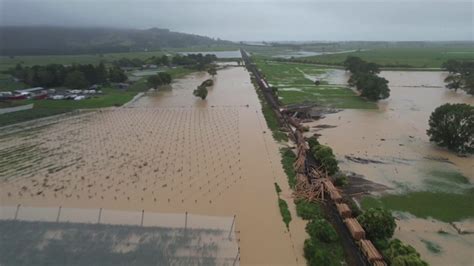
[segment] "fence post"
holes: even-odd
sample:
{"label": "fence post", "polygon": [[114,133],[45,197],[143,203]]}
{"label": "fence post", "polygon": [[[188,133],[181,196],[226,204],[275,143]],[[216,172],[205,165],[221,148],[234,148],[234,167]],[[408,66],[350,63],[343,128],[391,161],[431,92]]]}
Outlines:
{"label": "fence post", "polygon": [[100,224],[101,218],[102,208],[100,208],[98,218],[98,224]]}
{"label": "fence post", "polygon": [[16,210],[14,220],[17,220],[18,215],[21,204],[18,204]]}
{"label": "fence post", "polygon": [[141,226],[143,226],[144,218],[144,210],[142,210],[141,222]]}
{"label": "fence post", "polygon": [[238,247],[238,251],[236,256],[233,262],[233,266],[235,266],[235,262],[236,264],[238,257],[239,259],[240,251],[240,247]]}
{"label": "fence post", "polygon": [[234,226],[236,215],[234,215],[233,218],[230,230],[229,229],[229,233],[228,238],[231,239],[231,234]]}
{"label": "fence post", "polygon": [[185,215],[185,233],[187,229],[188,212],[186,210]]}
{"label": "fence post", "polygon": [[59,206],[57,217],[56,222],[59,222],[61,212],[62,206]]}

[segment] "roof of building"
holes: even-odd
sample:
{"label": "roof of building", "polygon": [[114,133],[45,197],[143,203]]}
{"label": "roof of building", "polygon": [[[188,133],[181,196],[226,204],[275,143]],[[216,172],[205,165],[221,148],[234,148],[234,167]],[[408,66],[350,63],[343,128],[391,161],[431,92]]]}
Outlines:
{"label": "roof of building", "polygon": [[46,90],[42,87],[36,87],[32,88],[18,90],[15,90],[15,92],[19,93],[32,92],[44,90]]}

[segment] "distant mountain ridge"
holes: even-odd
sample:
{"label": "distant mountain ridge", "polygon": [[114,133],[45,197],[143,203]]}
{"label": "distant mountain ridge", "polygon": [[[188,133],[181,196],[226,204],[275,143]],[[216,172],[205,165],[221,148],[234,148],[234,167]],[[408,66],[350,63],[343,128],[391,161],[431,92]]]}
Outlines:
{"label": "distant mountain ridge", "polygon": [[0,55],[47,55],[70,54],[121,52],[155,50],[163,48],[180,48],[194,46],[204,46],[222,44],[230,44],[233,42],[212,39],[208,37],[171,31],[167,29],[153,28],[144,30],[134,29],[92,28],[72,28],[49,26],[0,26]]}

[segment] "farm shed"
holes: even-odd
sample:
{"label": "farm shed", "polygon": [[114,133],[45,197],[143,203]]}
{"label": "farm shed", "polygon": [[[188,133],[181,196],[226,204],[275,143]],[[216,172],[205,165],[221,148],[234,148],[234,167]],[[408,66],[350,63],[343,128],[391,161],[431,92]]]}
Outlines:
{"label": "farm shed", "polygon": [[28,95],[38,93],[46,90],[42,87],[35,87],[33,88],[23,89],[19,90],[15,90],[16,93],[23,95]]}

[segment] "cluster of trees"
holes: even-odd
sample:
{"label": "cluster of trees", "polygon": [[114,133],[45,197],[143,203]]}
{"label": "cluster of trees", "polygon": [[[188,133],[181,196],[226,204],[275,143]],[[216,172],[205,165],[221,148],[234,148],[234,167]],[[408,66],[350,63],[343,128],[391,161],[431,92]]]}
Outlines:
{"label": "cluster of trees", "polygon": [[302,218],[309,221],[306,226],[306,231],[310,238],[306,239],[304,243],[304,255],[307,261],[307,264],[311,266],[324,265],[340,265],[343,260],[342,250],[335,248],[338,245],[339,237],[333,226],[323,217],[319,206],[315,203],[303,200],[296,201],[297,214]]}
{"label": "cluster of trees", "polygon": [[212,54],[208,54],[204,55],[200,53],[196,54],[179,55],[176,55],[172,57],[172,63],[175,65],[185,66],[189,67],[193,67],[200,71],[204,70],[210,66],[213,62],[217,60],[216,56]]}
{"label": "cluster of trees", "polygon": [[376,64],[367,62],[358,57],[348,56],[344,62],[345,69],[351,72],[351,76],[349,80],[349,84],[356,87],[361,94],[361,96],[373,101],[375,101],[388,98],[390,95],[390,90],[388,86],[388,81],[384,78],[377,76],[380,71],[380,67]]}
{"label": "cluster of trees", "polygon": [[399,239],[394,239],[390,241],[390,242],[384,252],[385,257],[389,265],[398,266],[412,265],[415,266],[428,266],[428,263],[422,260],[419,253],[417,252],[415,248],[410,245],[403,244]]}
{"label": "cluster of trees", "polygon": [[447,83],[447,88],[455,90],[461,89],[465,91],[470,95],[474,95],[474,61],[461,61],[450,59],[441,66],[449,72],[449,74],[444,81]]}
{"label": "cluster of trees", "polygon": [[202,99],[203,100],[205,100],[207,96],[208,92],[207,86],[208,87],[213,86],[214,83],[212,79],[207,79],[193,91],[193,95]]}
{"label": "cluster of trees", "polygon": [[396,226],[395,220],[390,211],[382,208],[371,208],[362,214],[357,217],[357,219],[362,226],[366,230],[367,237],[376,243],[389,239],[393,236]]}
{"label": "cluster of trees", "polygon": [[429,128],[426,134],[430,137],[430,141],[436,142],[439,146],[445,147],[459,153],[474,153],[474,107],[468,104],[451,104],[447,103],[436,108],[432,113],[429,119]]}
{"label": "cluster of trees", "polygon": [[419,254],[412,246],[403,244],[400,240],[396,239],[389,240],[393,235],[396,228],[395,220],[390,211],[382,208],[371,208],[357,217],[357,219],[366,232],[367,236],[382,252],[389,265],[396,266],[403,266],[407,265],[420,266],[425,266],[429,264],[422,260]]}
{"label": "cluster of trees", "polygon": [[77,65],[67,66],[56,64],[52,64],[44,66],[23,67],[20,63],[15,68],[10,70],[10,74],[27,84],[33,86],[53,87],[64,86],[71,88],[83,88],[93,84],[101,84],[109,81],[114,82],[122,82],[127,80],[127,77],[123,71],[117,67],[108,68],[102,63],[96,65],[89,64],[85,65]]}
{"label": "cluster of trees", "polygon": [[338,164],[338,163],[334,154],[331,148],[327,146],[320,144],[316,138],[317,137],[312,137],[308,139],[308,141],[311,152],[317,161],[329,175],[333,175],[337,172],[339,171]]}
{"label": "cluster of trees", "polygon": [[120,67],[140,67],[146,64],[164,65],[167,66],[173,65],[190,67],[194,68],[198,70],[212,69],[212,63],[218,58],[212,54],[208,54],[204,55],[200,53],[196,54],[192,54],[182,55],[178,54],[171,57],[165,55],[159,56],[153,56],[144,60],[137,58],[129,59],[131,58],[121,58],[113,62],[114,65]]}
{"label": "cluster of trees", "polygon": [[306,227],[306,232],[309,234],[310,238],[305,240],[304,245],[304,255],[307,261],[307,264],[311,266],[324,265],[340,265],[341,261],[336,261],[328,249],[322,248],[322,245],[330,244],[335,243],[339,240],[339,236],[331,224],[325,219],[316,219],[309,222]]}
{"label": "cluster of trees", "polygon": [[167,85],[171,83],[172,79],[171,75],[168,73],[164,72],[160,72],[155,75],[151,76],[148,77],[147,82],[149,86],[155,89],[157,89],[158,86]]}

